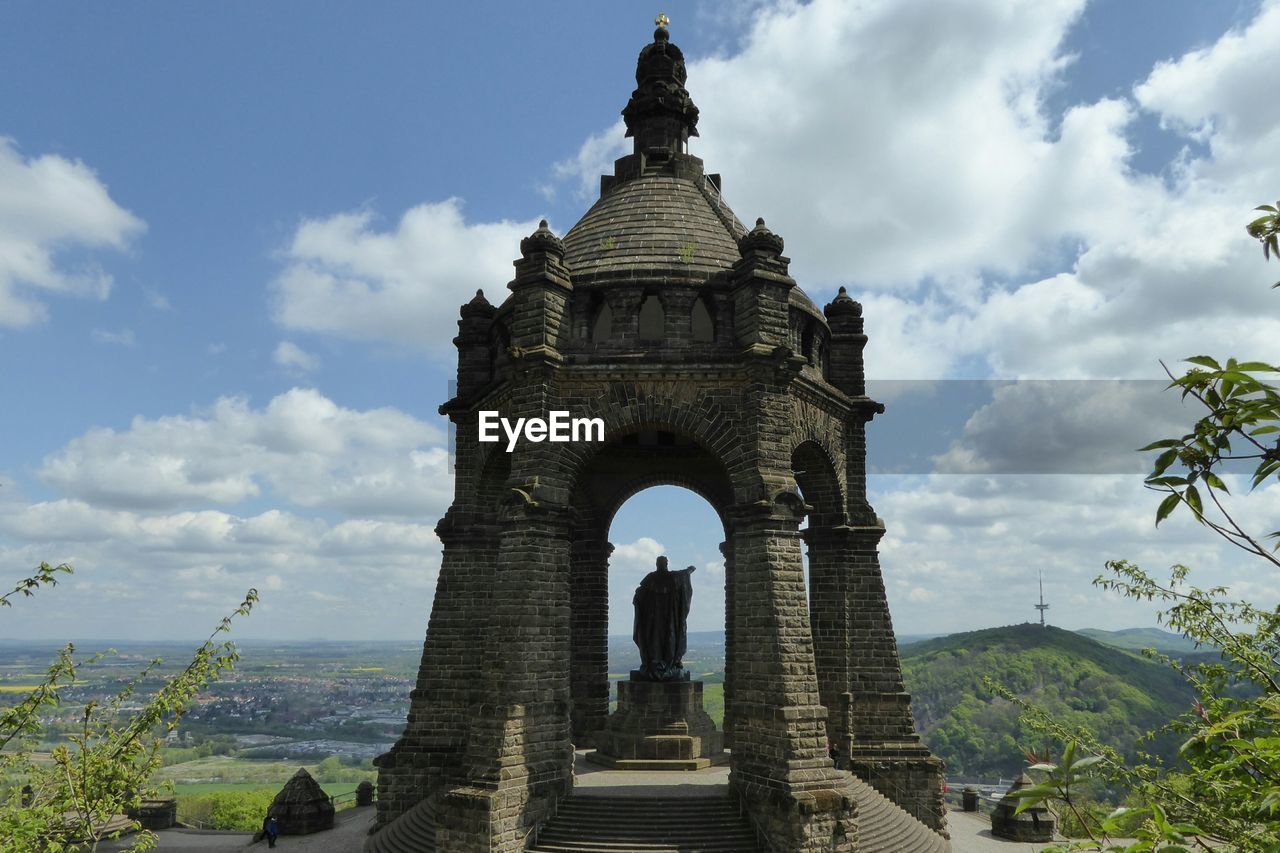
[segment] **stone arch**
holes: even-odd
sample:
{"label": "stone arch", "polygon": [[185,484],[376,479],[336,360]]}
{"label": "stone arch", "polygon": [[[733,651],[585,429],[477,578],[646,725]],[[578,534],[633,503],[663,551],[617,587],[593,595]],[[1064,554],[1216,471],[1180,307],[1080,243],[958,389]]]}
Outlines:
{"label": "stone arch", "polygon": [[511,454],[505,452],[499,444],[493,444],[479,463],[479,476],[476,483],[475,496],[475,510],[480,513],[490,514],[496,512],[506,492],[506,486],[511,474]]}
{"label": "stone arch", "polygon": [[510,335],[505,324],[500,321],[495,321],[490,328],[489,339],[489,380],[491,381],[497,377],[500,370],[509,363]]}
{"label": "stone arch", "polygon": [[[609,714],[608,641],[610,530],[619,510],[630,498],[649,488],[665,485],[681,487],[706,500],[720,520],[724,542],[730,541],[728,514],[734,501],[734,489],[727,469],[710,449],[683,434],[678,442],[670,424],[662,431],[635,425],[623,429],[617,425],[591,453],[578,458],[568,481],[571,521],[569,574],[570,590],[570,722],[575,743],[590,741],[592,732],[601,730]],[[637,438],[652,439],[647,443],[629,440]],[[724,607],[729,613],[728,589]],[[726,617],[726,632],[731,628]]]}
{"label": "stone arch", "polygon": [[815,344],[816,324],[812,319],[808,319],[803,325],[801,335],[801,354],[810,365],[815,364]]}
{"label": "stone arch", "polygon": [[671,486],[683,488],[703,498],[717,514],[726,538],[728,534],[728,522],[726,516],[727,503],[731,500],[731,496],[718,493],[705,479],[679,474],[654,473],[633,479],[625,484],[615,493],[611,495],[606,505],[601,511],[601,524],[607,531],[617,514],[630,498],[648,489],[663,486]]}
{"label": "stone arch", "polygon": [[844,519],[844,497],[837,470],[829,454],[816,440],[806,440],[799,443],[792,453],[791,460],[792,472],[804,502],[809,508],[810,526],[828,526],[842,523]]}
{"label": "stone arch", "polygon": [[737,420],[734,412],[725,410],[679,381],[656,380],[647,382],[615,382],[593,397],[581,400],[577,416],[602,419],[604,426],[604,441],[560,445],[559,475],[568,491],[572,491],[581,473],[604,448],[628,435],[648,431],[669,432],[687,439],[705,450],[727,474],[734,503],[746,503],[763,498],[767,492],[760,471],[748,456],[746,446],[737,432],[728,426]]}
{"label": "stone arch", "polygon": [[708,305],[709,297],[704,294],[694,300],[690,312],[690,329],[691,337],[694,342],[707,343],[715,342],[715,331],[713,319],[713,312]]}
{"label": "stone arch", "polygon": [[638,337],[641,342],[659,342],[665,340],[666,336],[665,320],[666,312],[660,295],[655,292],[647,292],[643,296],[638,315]]}
{"label": "stone arch", "polygon": [[593,342],[602,342],[610,339],[612,335],[612,310],[608,302],[599,290],[592,294],[588,316],[589,332],[589,340]]}

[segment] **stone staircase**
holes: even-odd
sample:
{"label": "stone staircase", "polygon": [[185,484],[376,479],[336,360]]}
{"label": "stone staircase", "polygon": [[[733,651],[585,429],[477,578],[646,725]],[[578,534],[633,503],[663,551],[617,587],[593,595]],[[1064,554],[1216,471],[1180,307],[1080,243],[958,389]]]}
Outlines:
{"label": "stone staircase", "polygon": [[436,853],[435,836],[435,817],[432,800],[423,800],[402,814],[399,818],[368,838],[363,849],[365,853]]}
{"label": "stone staircase", "polygon": [[763,853],[749,820],[740,814],[734,802],[727,797],[683,799],[592,795],[571,797],[562,802],[557,815],[541,829],[536,844],[527,849],[532,853]]}
{"label": "stone staircase", "polygon": [[951,849],[947,839],[927,827],[869,785],[853,776],[854,799],[857,804],[859,839],[857,850],[861,853],[947,853]]}

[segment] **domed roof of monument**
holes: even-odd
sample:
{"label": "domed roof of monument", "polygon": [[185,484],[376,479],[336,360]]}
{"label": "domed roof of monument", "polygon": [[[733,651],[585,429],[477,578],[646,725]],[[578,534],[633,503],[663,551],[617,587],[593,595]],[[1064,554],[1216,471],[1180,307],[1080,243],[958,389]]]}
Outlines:
{"label": "domed roof of monument", "polygon": [[713,190],[700,187],[701,177],[693,179],[653,173],[632,178],[609,190],[564,237],[565,259],[576,282],[596,282],[653,277],[699,282],[729,269],[739,258],[738,239],[747,232],[726,204],[717,200]]}
{"label": "domed roof of monument", "polygon": [[[683,54],[670,40],[663,15],[651,43],[642,48],[637,62],[636,87],[622,113],[627,129],[626,135],[634,139],[633,153],[616,160],[614,175],[602,177],[600,198],[564,236],[564,259],[575,285],[633,282],[700,284],[727,273],[742,256],[739,243],[749,232],[721,197],[719,176],[704,174],[702,160],[687,153],[688,138],[696,136],[699,111],[684,86],[687,76]],[[825,316],[797,286],[789,290],[789,302],[825,324]]]}
{"label": "domed roof of monument", "polygon": [[601,197],[564,237],[565,259],[576,283],[645,279],[698,283],[727,270],[740,258],[737,242],[747,231],[719,196],[718,179],[704,175],[701,160],[687,153],[688,138],[697,135],[698,110],[684,86],[687,75],[682,51],[669,40],[665,17],[660,17],[653,42],[643,48],[637,60],[636,87],[623,111],[628,137],[634,138],[634,153],[617,161],[614,175],[603,178]]}

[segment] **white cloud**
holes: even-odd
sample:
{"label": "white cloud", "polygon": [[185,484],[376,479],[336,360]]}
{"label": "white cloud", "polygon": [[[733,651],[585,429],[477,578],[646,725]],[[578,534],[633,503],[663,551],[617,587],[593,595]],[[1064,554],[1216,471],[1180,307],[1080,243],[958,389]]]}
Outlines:
{"label": "white cloud", "polygon": [[599,196],[601,174],[612,174],[614,161],[630,152],[632,146],[631,141],[625,137],[626,125],[620,118],[613,126],[606,130],[591,136],[582,144],[574,157],[556,163],[552,168],[553,178],[557,181],[567,181],[575,185],[575,197],[581,201],[591,202]]}
{"label": "white cloud", "polygon": [[390,342],[442,353],[456,332],[457,308],[482,287],[495,305],[503,300],[520,241],[537,227],[537,219],[521,222],[468,223],[464,220],[461,201],[455,198],[443,202],[422,204],[406,211],[392,231],[378,231],[370,211],[345,213],[301,223],[284,255],[287,266],[272,284],[275,320],[284,328],[332,334],[351,339]]}
{"label": "white cloud", "polygon": [[1159,381],[1023,381],[992,384],[992,400],[974,411],[964,425],[963,434],[935,460],[939,473],[1042,473],[1093,474],[1147,471],[1153,459],[1134,451],[1155,439],[1182,435],[1198,414]]}
{"label": "white cloud", "polygon": [[313,389],[296,388],[272,399],[263,409],[253,409],[244,398],[222,398],[206,411],[154,419],[135,418],[127,431],[93,428],[44,460],[39,476],[65,494],[100,506],[131,509],[193,507],[209,503],[229,505],[265,496],[301,507],[326,507],[353,514],[392,517],[412,516],[429,517],[443,511],[451,493],[451,477],[440,429],[393,408],[359,411],[343,408]]}
{"label": "white cloud", "polygon": [[278,366],[292,372],[310,372],[316,370],[320,365],[320,358],[305,351],[292,342],[282,340],[273,351],[273,361]]}
{"label": "white cloud", "polygon": [[111,199],[104,184],[86,164],[54,155],[25,158],[14,140],[0,136],[0,327],[22,328],[44,321],[48,311],[42,297],[55,292],[105,300],[112,286],[112,277],[87,259],[68,260],[69,250],[124,249],[145,227],[142,221]]}
{"label": "white cloud", "polygon": [[[1239,595],[1262,593],[1252,600],[1265,608],[1277,603],[1266,587],[1241,585],[1243,580],[1256,580],[1256,559],[1243,556],[1185,515],[1176,514],[1156,528],[1153,515],[1160,496],[1143,488],[1140,476],[1005,476],[936,475],[922,478],[873,477],[873,504],[888,526],[881,548],[881,559],[895,624],[903,633],[945,632],[1034,620],[1038,572],[1044,575],[1050,622],[1067,628],[1154,625],[1156,607],[1101,592],[1090,585],[1111,559],[1128,559],[1161,578],[1175,562],[1192,566],[1192,582],[1204,587],[1225,583]],[[1280,486],[1273,486],[1236,502],[1237,515],[1252,530],[1264,531],[1280,509]]]}
{"label": "white cloud", "polygon": [[95,329],[90,332],[93,342],[104,344],[132,347],[136,345],[136,336],[132,329],[122,329],[118,331]]}
{"label": "white cloud", "polygon": [[73,563],[77,574],[31,602],[23,602],[6,616],[6,630],[31,635],[135,637],[190,636],[212,629],[251,587],[261,590],[262,604],[237,631],[237,636],[314,636],[320,624],[330,637],[351,638],[419,635],[430,602],[440,563],[440,546],[429,524],[352,519],[335,523],[276,510],[245,516],[210,510],[153,514],[96,507],[82,501],[66,499],[28,504],[12,500],[0,506],[0,561],[12,566],[33,566],[43,559]]}
{"label": "white cloud", "polygon": [[[887,378],[986,377],[1105,378],[1162,376],[1158,363],[1203,351],[1266,354],[1280,335],[1271,273],[1242,229],[1252,210],[1280,180],[1280,107],[1256,81],[1280,74],[1280,3],[1265,3],[1254,21],[1202,49],[1156,67],[1131,93],[1050,112],[1047,105],[1073,69],[1063,41],[1086,10],[1084,0],[981,0],[960,5],[917,0],[817,1],[805,4],[779,2],[758,10],[739,51],[689,62],[689,88],[702,113],[693,151],[724,177],[725,196],[745,222],[760,214],[784,237],[799,281],[819,303],[848,283],[866,306],[869,374]],[[1184,152],[1165,176],[1141,174],[1131,164],[1139,114],[1150,111],[1168,129],[1208,143],[1207,155]],[[583,142],[576,156],[553,167],[553,177],[590,189],[623,141],[618,125]]]}

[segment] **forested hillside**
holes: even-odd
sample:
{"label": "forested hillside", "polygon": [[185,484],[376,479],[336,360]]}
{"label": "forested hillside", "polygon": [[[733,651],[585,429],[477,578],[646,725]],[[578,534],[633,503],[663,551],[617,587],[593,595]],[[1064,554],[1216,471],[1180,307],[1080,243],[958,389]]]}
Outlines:
{"label": "forested hillside", "polygon": [[[903,671],[918,726],[930,748],[947,763],[947,776],[1010,776],[1025,767],[1024,749],[1044,747],[1020,726],[1018,708],[986,692],[981,683],[985,675],[1070,722],[1086,725],[1106,742],[1123,751],[1133,747],[1142,732],[1155,729],[1187,709],[1193,696],[1180,677],[1169,668],[1120,649],[1105,646],[1077,633],[1031,623],[952,635],[913,644],[901,650]],[[1173,758],[1181,740],[1169,734],[1143,749]]]}

